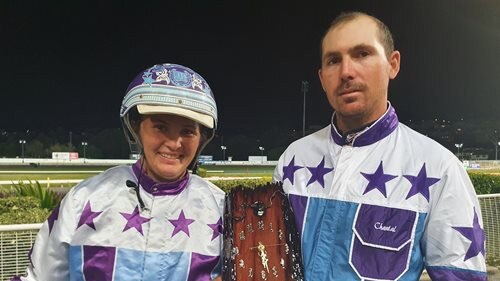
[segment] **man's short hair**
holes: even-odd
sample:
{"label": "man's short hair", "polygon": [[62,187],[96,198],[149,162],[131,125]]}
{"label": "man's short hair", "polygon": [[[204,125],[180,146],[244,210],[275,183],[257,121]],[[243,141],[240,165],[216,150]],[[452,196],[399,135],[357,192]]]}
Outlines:
{"label": "man's short hair", "polygon": [[323,54],[323,42],[328,32],[340,25],[351,21],[359,17],[365,16],[369,18],[375,22],[377,26],[379,32],[378,33],[379,40],[383,47],[387,58],[389,58],[391,54],[394,50],[394,42],[392,34],[387,26],[381,21],[375,17],[367,14],[363,12],[355,11],[349,12],[343,12],[339,15],[332,21],[327,29],[323,35],[321,40],[320,53],[321,58]]}

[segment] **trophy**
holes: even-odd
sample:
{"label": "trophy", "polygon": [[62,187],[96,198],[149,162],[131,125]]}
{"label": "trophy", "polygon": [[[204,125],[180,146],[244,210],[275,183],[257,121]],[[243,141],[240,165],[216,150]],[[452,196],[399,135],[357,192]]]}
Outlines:
{"label": "trophy", "polygon": [[303,269],[301,260],[300,243],[299,235],[296,229],[293,213],[287,197],[284,192],[281,183],[270,183],[266,185],[249,188],[236,187],[226,194],[224,217],[224,254],[222,276],[224,281],[235,280],[276,280],[296,281],[303,280]]}

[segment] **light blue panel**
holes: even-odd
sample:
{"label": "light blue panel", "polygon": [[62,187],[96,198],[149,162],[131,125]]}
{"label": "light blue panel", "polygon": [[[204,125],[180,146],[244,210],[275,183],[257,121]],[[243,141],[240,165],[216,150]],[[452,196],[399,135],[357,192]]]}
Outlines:
{"label": "light blue panel", "polygon": [[323,214],[326,202],[326,200],[314,198],[310,198],[308,208],[304,220],[308,221],[304,226],[302,237],[302,252],[304,268],[309,268],[310,264],[312,261],[314,246],[316,244],[316,240],[319,233],[318,231],[323,218]]}
{"label": "light blue panel", "polygon": [[70,281],[84,281],[83,274],[83,257],[82,246],[70,246],[69,249],[69,263]]}
{"label": "light blue panel", "polygon": [[190,254],[182,252],[172,252],[168,253],[146,253],[145,263],[144,276],[143,280],[160,280],[179,281],[183,281],[187,280],[190,263]]}
{"label": "light blue panel", "polygon": [[144,253],[141,251],[132,250],[124,249],[117,249],[117,256],[115,266],[115,270],[114,281],[123,281],[138,280],[142,280],[142,271],[144,259]]}
{"label": "light blue panel", "polygon": [[348,262],[352,235],[352,226],[357,209],[358,204],[356,203],[320,198],[310,198],[307,214],[307,223],[304,231],[302,246],[305,270],[308,274],[305,275],[307,281],[320,280],[359,280],[356,274],[351,268]]}
{"label": "light blue panel", "polygon": [[[145,253],[141,251],[122,249],[117,250],[116,262],[114,272],[114,281],[147,280],[157,280],[184,281],[187,279],[190,263],[190,254],[181,252],[167,253]],[[83,274],[83,254],[81,246],[70,246],[70,281],[85,281]]]}

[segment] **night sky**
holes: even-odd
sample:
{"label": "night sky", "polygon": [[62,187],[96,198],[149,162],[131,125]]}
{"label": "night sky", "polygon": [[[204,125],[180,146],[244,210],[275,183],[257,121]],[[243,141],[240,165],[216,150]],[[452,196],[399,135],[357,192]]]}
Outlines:
{"label": "night sky", "polygon": [[128,84],[138,72],[155,64],[168,62],[186,65],[201,74],[213,89],[219,108],[220,132],[227,134],[255,132],[277,127],[302,129],[302,105],[301,80],[311,81],[306,101],[306,125],[327,125],[332,111],[320,87],[317,71],[319,64],[319,41],[327,25],[340,11],[359,10],[375,15],[385,22],[393,32],[397,48],[402,54],[401,71],[390,87],[389,96],[402,121],[439,118],[455,120],[461,118],[500,118],[500,1],[487,0],[385,1],[235,1],[0,1],[0,95],[1,99],[0,130],[47,130],[59,127],[75,131],[91,128],[119,128],[119,106]]}

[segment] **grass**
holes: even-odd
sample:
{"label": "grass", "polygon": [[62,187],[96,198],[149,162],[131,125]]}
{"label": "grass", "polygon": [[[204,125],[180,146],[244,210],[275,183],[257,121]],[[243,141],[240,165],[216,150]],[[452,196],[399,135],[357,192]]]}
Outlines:
{"label": "grass", "polygon": [[30,172],[35,171],[50,171],[54,172],[67,171],[83,171],[104,170],[109,168],[113,166],[85,165],[54,165],[38,166],[34,167],[25,165],[26,166],[14,165],[0,165],[0,171],[26,171]]}
{"label": "grass", "polygon": [[500,169],[496,168],[494,169],[468,169],[467,171],[470,173],[485,174],[489,174],[500,175]]}
{"label": "grass", "polygon": [[95,175],[102,171],[109,168],[109,166],[41,166],[37,167],[25,166],[0,166],[0,181],[12,181],[16,182],[20,180],[47,180],[47,178],[54,179],[85,179]]}
{"label": "grass", "polygon": [[201,167],[207,171],[206,177],[272,177],[274,170],[275,166],[236,166],[210,165]]}
{"label": "grass", "polygon": [[[17,182],[21,180],[47,180],[47,178],[52,180],[77,179],[86,179],[99,173],[109,168],[109,166],[43,166],[39,167],[21,166],[0,166],[0,181],[6,181]],[[207,170],[207,177],[271,177],[274,171],[274,166],[241,166],[207,165],[201,167]],[[471,169],[467,172],[477,174],[500,174],[500,169]],[[72,186],[71,183],[65,186]]]}
{"label": "grass", "polygon": [[[8,188],[22,180],[27,180],[36,181],[49,179],[54,180],[86,179],[95,175],[111,167],[108,166],[41,166],[37,167],[23,166],[0,166],[0,181],[8,181],[13,184],[8,184],[0,185],[0,190]],[[207,170],[207,177],[271,177],[274,171],[274,166],[220,166],[210,165],[201,167]],[[51,182],[50,187],[58,187],[68,188],[76,185],[71,183],[65,184],[52,184]]]}
{"label": "grass", "polygon": [[71,174],[45,173],[36,173],[38,174],[26,173],[19,174],[0,174],[0,181],[11,181],[30,180],[47,180],[48,178],[52,180],[59,179],[85,179],[97,174],[99,173],[77,173]]}

